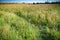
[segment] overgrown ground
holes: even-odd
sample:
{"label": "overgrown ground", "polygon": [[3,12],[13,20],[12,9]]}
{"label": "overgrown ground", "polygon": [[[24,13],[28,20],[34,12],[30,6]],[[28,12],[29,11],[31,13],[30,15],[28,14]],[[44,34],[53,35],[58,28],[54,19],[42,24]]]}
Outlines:
{"label": "overgrown ground", "polygon": [[35,5],[31,4],[0,4],[0,40],[60,40],[60,4],[33,4]]}

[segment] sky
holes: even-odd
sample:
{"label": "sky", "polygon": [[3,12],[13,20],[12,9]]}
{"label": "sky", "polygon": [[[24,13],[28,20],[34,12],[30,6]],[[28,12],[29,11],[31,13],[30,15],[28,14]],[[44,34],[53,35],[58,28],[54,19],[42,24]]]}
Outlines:
{"label": "sky", "polygon": [[[0,0],[0,2],[46,2],[47,0]],[[60,0],[48,0],[49,3],[50,2],[56,2],[56,1],[60,2]]]}

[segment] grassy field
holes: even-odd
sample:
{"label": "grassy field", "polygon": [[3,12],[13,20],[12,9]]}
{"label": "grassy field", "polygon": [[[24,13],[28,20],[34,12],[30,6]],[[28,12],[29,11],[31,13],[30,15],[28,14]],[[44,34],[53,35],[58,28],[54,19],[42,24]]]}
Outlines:
{"label": "grassy field", "polygon": [[0,4],[0,40],[60,40],[60,4]]}

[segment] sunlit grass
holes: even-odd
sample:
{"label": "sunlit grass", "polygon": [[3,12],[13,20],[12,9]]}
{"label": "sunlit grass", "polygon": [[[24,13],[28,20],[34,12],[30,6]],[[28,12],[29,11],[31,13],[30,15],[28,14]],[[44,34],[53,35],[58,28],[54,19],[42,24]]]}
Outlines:
{"label": "sunlit grass", "polygon": [[30,4],[31,5],[27,4],[8,4],[10,5],[6,4],[0,4],[0,40],[60,40],[60,33],[59,35],[60,31],[60,8],[59,4],[41,4],[37,5],[36,3],[36,5]]}

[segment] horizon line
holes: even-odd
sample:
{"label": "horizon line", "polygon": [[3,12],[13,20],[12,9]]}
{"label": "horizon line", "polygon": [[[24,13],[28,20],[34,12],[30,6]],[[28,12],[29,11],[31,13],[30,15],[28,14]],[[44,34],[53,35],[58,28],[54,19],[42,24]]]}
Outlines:
{"label": "horizon line", "polygon": [[[0,2],[1,3],[43,3],[48,2],[46,1],[44,2]],[[51,0],[50,3],[52,2]]]}

